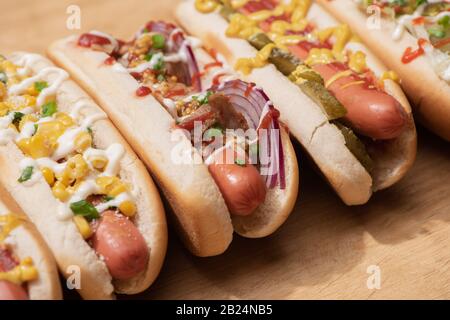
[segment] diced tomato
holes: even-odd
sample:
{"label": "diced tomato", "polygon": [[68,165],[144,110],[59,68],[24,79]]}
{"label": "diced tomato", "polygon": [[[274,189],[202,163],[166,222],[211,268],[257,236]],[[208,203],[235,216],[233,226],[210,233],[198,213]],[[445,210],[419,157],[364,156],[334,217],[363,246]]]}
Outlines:
{"label": "diced tomato", "polygon": [[182,96],[186,94],[186,90],[183,88],[177,88],[179,89],[175,89],[169,90],[165,96],[165,98],[170,98],[178,96]]}
{"label": "diced tomato", "polygon": [[0,272],[3,272],[8,271],[12,269],[18,265],[18,263],[14,257],[13,256],[11,251],[4,247],[0,247]]}
{"label": "diced tomato", "polygon": [[190,131],[194,129],[195,122],[204,122],[215,117],[215,113],[213,111],[209,111],[190,117],[183,122],[177,124],[177,127],[183,129]]}
{"label": "diced tomato", "polygon": [[136,95],[139,97],[143,97],[148,95],[152,92],[150,88],[145,86],[143,86],[139,87],[136,91]]}
{"label": "diced tomato", "polygon": [[105,58],[104,64],[107,65],[113,65],[115,62],[116,61],[114,57],[111,56],[109,57],[106,59]]}
{"label": "diced tomato", "polygon": [[275,9],[279,1],[275,0],[262,0],[258,1],[252,0],[248,2],[239,10],[239,11],[245,14],[248,14],[263,10],[271,10]]}
{"label": "diced tomato", "polygon": [[79,37],[78,41],[78,45],[84,47],[89,48],[93,45],[99,45],[99,46],[112,44],[111,43],[111,41],[107,38],[100,36],[88,33],[84,33]]}

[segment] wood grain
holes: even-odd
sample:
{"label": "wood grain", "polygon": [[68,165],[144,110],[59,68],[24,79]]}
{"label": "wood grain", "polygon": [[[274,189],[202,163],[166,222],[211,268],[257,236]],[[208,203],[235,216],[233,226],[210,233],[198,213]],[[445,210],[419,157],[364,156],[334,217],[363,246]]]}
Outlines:
{"label": "wood grain", "polygon": [[[172,231],[167,259],[160,277],[150,290],[134,298],[155,299],[248,299],[326,299],[333,298],[372,299],[395,298],[401,299],[420,298],[441,299],[450,297],[450,187],[450,149],[448,144],[419,127],[419,149],[416,164],[405,179],[391,189],[377,193],[367,206],[345,207],[301,154],[298,146],[301,171],[301,191],[295,210],[284,226],[274,236],[257,240],[244,239],[237,236],[229,250],[222,256],[204,259],[194,257],[184,250]],[[24,0],[14,1],[0,0],[0,52],[6,53],[18,50],[34,51],[44,53],[47,45],[55,39],[77,32],[66,29],[66,9],[69,4],[79,4],[82,15],[82,31],[92,29],[105,30],[119,37],[128,38],[141,25],[149,19],[170,19],[171,8],[177,1],[134,0],[60,1],[53,0],[29,1]],[[367,268],[372,265],[379,266],[381,273],[381,289],[371,290],[367,286]],[[77,297],[72,293],[67,293],[68,298]]]}

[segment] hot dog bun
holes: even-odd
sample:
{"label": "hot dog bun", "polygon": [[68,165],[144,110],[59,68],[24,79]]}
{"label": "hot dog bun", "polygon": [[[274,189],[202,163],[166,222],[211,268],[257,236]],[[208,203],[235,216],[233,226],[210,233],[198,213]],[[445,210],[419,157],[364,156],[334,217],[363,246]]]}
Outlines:
{"label": "hot dog bun", "polygon": [[417,39],[407,32],[397,41],[393,39],[392,35],[396,25],[394,21],[381,17],[380,29],[368,29],[367,24],[368,16],[360,10],[355,2],[348,0],[331,1],[327,0],[318,0],[317,2],[337,18],[350,25],[354,32],[358,34],[368,47],[391,69],[396,71],[401,79],[403,88],[409,97],[413,105],[416,118],[428,128],[446,140],[450,140],[450,86],[436,74],[425,56],[421,56],[408,64],[402,63],[402,57],[407,47],[417,48]]}
{"label": "hot dog bun", "polygon": [[62,292],[55,260],[46,243],[33,224],[29,222],[19,207],[9,195],[4,188],[0,185],[0,215],[11,213],[18,216],[21,220],[20,225],[11,231],[7,239],[8,244],[12,246],[13,252],[20,260],[28,257],[32,258],[34,267],[38,270],[38,279],[27,283],[28,295],[30,300],[58,300],[62,299]]}
{"label": "hot dog bun", "polygon": [[[41,232],[56,258],[61,271],[67,278],[75,265],[81,269],[81,287],[79,291],[83,298],[90,299],[109,299],[114,297],[114,293],[134,294],[147,289],[157,276],[161,268],[166,251],[167,241],[167,233],[163,207],[156,188],[143,165],[109,120],[100,120],[92,124],[93,140],[97,148],[105,149],[113,143],[118,143],[125,148],[125,154],[120,163],[120,176],[133,187],[136,195],[136,203],[137,211],[134,222],[144,238],[149,250],[150,258],[145,272],[127,281],[113,280],[104,262],[81,235],[72,219],[61,219],[57,217],[58,208],[60,203],[54,196],[46,181],[42,178],[31,186],[25,186],[17,182],[17,178],[22,174],[18,163],[25,157],[13,141],[0,147],[0,166],[4,169],[0,179],[6,188],[14,197],[16,201]],[[83,110],[87,115],[102,112],[92,100],[71,80],[65,80],[58,89],[56,95],[59,110],[68,112],[76,102],[84,99],[89,102],[89,107]],[[54,65],[44,57],[39,57],[31,66],[34,73],[42,69]],[[10,57],[11,61],[18,61],[25,53],[15,53]]]}
{"label": "hot dog bun", "polygon": [[[414,162],[416,151],[416,134],[409,104],[398,85],[389,79],[384,81],[386,91],[398,100],[408,115],[407,128],[398,138],[391,140],[385,144],[383,150],[376,150],[371,154],[375,161],[375,167],[371,176],[345,145],[344,137],[336,126],[330,123],[320,107],[308,97],[294,84],[272,65],[269,64],[261,68],[254,69],[246,78],[265,88],[268,94],[281,111],[281,118],[288,126],[292,135],[299,141],[318,166],[329,182],[346,204],[355,205],[366,203],[371,196],[372,192],[389,187],[402,178]],[[221,52],[230,64],[234,65],[239,58],[246,57],[254,57],[257,52],[246,40],[231,38],[224,35],[229,23],[218,13],[202,14],[195,9],[194,0],[189,0],[180,4],[176,10],[176,17],[180,24],[190,32]],[[313,4],[308,17],[315,20],[319,27],[337,22],[317,5]],[[377,74],[382,74],[386,68],[365,48],[368,66]]]}
{"label": "hot dog bun", "polygon": [[[103,63],[109,56],[104,53],[84,49],[77,46],[77,37],[72,37],[55,42],[47,51],[51,58],[70,72],[104,109],[116,125],[131,143],[136,151],[153,173],[175,212],[174,218],[187,246],[196,256],[212,256],[225,252],[232,239],[234,226],[237,233],[249,237],[263,237],[275,231],[285,220],[294,206],[298,189],[298,169],[295,154],[287,134],[283,131],[282,138],[285,152],[286,190],[268,190],[266,201],[250,216],[231,219],[222,195],[207,168],[202,162],[200,155],[184,135],[174,142],[171,138],[171,129],[175,122],[168,112],[151,96],[136,97],[135,92],[140,85],[131,75],[114,71],[111,67],[105,67]],[[198,164],[191,163],[174,164],[171,157],[175,149],[180,154],[193,154]],[[180,151],[180,141],[182,146]]]}

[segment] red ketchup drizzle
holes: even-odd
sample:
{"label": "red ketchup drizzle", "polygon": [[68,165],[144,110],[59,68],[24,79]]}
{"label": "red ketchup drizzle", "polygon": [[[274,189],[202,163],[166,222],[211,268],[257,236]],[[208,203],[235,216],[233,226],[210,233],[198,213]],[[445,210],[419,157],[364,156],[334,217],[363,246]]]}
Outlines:
{"label": "red ketchup drizzle", "polygon": [[150,88],[145,86],[143,86],[139,87],[136,91],[136,95],[139,97],[143,97],[148,95],[152,92]]}

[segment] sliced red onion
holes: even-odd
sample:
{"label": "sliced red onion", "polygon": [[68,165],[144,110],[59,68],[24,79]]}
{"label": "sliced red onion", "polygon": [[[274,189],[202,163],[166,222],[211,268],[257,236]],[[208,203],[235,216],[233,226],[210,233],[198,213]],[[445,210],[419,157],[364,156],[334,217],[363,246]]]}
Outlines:
{"label": "sliced red onion", "polygon": [[197,61],[192,48],[185,36],[184,32],[173,24],[161,21],[152,21],[147,23],[145,27],[148,31],[158,33],[164,36],[167,42],[171,44],[168,48],[167,54],[180,54],[186,58],[185,65],[185,71],[188,76],[186,85],[193,87],[195,92],[201,92],[202,90],[200,72]]}
{"label": "sliced red onion", "polygon": [[[268,97],[263,90],[249,83],[239,80],[229,81],[217,86],[213,86],[210,90],[214,92],[223,94],[229,98],[231,103],[246,119],[249,127],[256,130],[260,129],[261,122],[265,116],[275,108]],[[278,185],[284,190],[286,186],[285,178],[284,157],[279,123],[277,117],[272,117],[267,132],[265,139],[268,143],[259,143],[260,150],[259,150],[261,158],[268,159],[268,163],[263,165],[260,173],[265,177],[266,183],[269,188],[273,188]]]}

